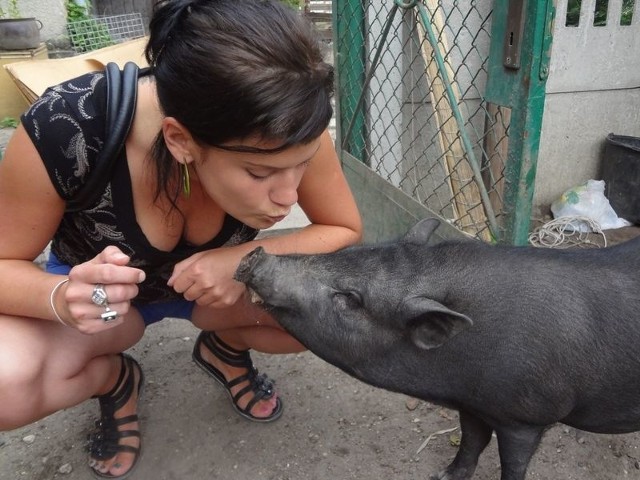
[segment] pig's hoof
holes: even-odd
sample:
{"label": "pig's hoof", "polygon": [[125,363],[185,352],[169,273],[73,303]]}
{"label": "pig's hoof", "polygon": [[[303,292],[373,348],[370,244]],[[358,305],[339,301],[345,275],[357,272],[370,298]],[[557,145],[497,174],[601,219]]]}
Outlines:
{"label": "pig's hoof", "polygon": [[430,476],[428,480],[452,480],[452,477],[449,476],[446,471],[442,471]]}
{"label": "pig's hoof", "polygon": [[428,480],[468,480],[472,478],[473,473],[469,474],[467,470],[456,470],[452,471],[448,468],[441,471],[436,474],[430,476]]}
{"label": "pig's hoof", "polygon": [[[270,414],[264,417],[256,416],[251,413],[252,408],[261,400],[268,400],[274,396],[273,382],[264,374],[259,375],[257,369],[254,367],[248,350],[241,351],[233,348],[222,341],[215,333],[203,331],[198,336],[192,355],[195,363],[225,388],[231,399],[233,408],[244,418],[257,422],[270,422],[279,418],[283,411],[283,405],[280,398],[276,398],[275,406]],[[201,345],[206,348],[221,361],[233,367],[247,369],[247,373],[227,381],[222,372],[204,359],[201,354]],[[243,396],[254,394],[245,407],[240,407],[238,402]],[[247,384],[234,395],[230,389],[243,383]]]}

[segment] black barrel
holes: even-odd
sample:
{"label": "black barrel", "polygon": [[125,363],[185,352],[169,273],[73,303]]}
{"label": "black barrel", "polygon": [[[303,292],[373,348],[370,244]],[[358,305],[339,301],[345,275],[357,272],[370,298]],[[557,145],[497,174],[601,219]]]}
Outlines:
{"label": "black barrel", "polygon": [[601,168],[602,178],[605,182],[605,194],[617,215],[635,224],[640,224],[640,138],[615,134],[611,133],[607,136],[603,160]]}

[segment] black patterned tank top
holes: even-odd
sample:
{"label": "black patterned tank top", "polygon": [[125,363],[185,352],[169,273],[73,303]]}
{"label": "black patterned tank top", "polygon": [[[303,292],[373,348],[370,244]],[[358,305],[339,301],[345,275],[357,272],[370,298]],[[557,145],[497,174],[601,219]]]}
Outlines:
{"label": "black patterned tank top", "polygon": [[[141,284],[136,303],[154,303],[176,299],[182,296],[166,285],[176,263],[200,251],[244,243],[254,238],[259,232],[227,214],[220,232],[204,245],[195,246],[182,242],[169,252],[156,249],[150,244],[136,221],[133,205],[131,181],[124,152],[116,163],[111,180],[93,206],[81,212],[65,213],[52,241],[51,249],[60,260],[72,266],[88,261],[109,245],[115,245],[132,258],[130,265],[146,271],[146,280]],[[38,151],[54,186],[63,199],[72,198],[92,171],[105,138],[105,104],[106,88],[102,71],[86,74],[49,88],[21,117],[22,123]]]}

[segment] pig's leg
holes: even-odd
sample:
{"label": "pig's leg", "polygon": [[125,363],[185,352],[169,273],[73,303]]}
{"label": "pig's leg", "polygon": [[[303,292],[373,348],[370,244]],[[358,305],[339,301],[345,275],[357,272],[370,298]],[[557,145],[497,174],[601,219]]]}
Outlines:
{"label": "pig's leg", "polygon": [[471,478],[476,468],[479,456],[486,447],[490,440],[493,429],[486,423],[477,417],[465,411],[460,411],[461,439],[461,443],[456,456],[453,461],[446,469],[435,476],[430,477],[433,480],[467,480]]}
{"label": "pig's leg", "polygon": [[536,426],[522,426],[513,426],[496,428],[501,466],[502,473],[501,480],[524,480],[529,463],[539,443],[544,432],[544,427]]}

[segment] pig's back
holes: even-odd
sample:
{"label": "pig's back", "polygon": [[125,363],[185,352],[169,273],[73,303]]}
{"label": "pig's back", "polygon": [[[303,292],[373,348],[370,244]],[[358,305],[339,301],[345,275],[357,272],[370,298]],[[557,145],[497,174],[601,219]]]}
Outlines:
{"label": "pig's back", "polygon": [[[452,251],[442,253],[444,257],[452,259],[448,268],[458,272],[448,286],[448,306],[469,316],[474,322],[473,327],[454,338],[442,347],[450,360],[457,356],[470,365],[481,361],[482,367],[464,380],[473,383],[473,376],[494,376],[493,383],[503,385],[497,405],[511,404],[523,421],[535,422],[560,421],[591,431],[631,431],[640,425],[640,396],[640,355],[636,352],[640,341],[640,242],[634,241],[605,249],[557,250],[515,247],[496,247],[471,243],[462,247],[448,246]],[[488,386],[486,392],[477,392],[477,396],[493,402],[497,392]],[[602,405],[609,405],[613,412],[603,415]]]}

